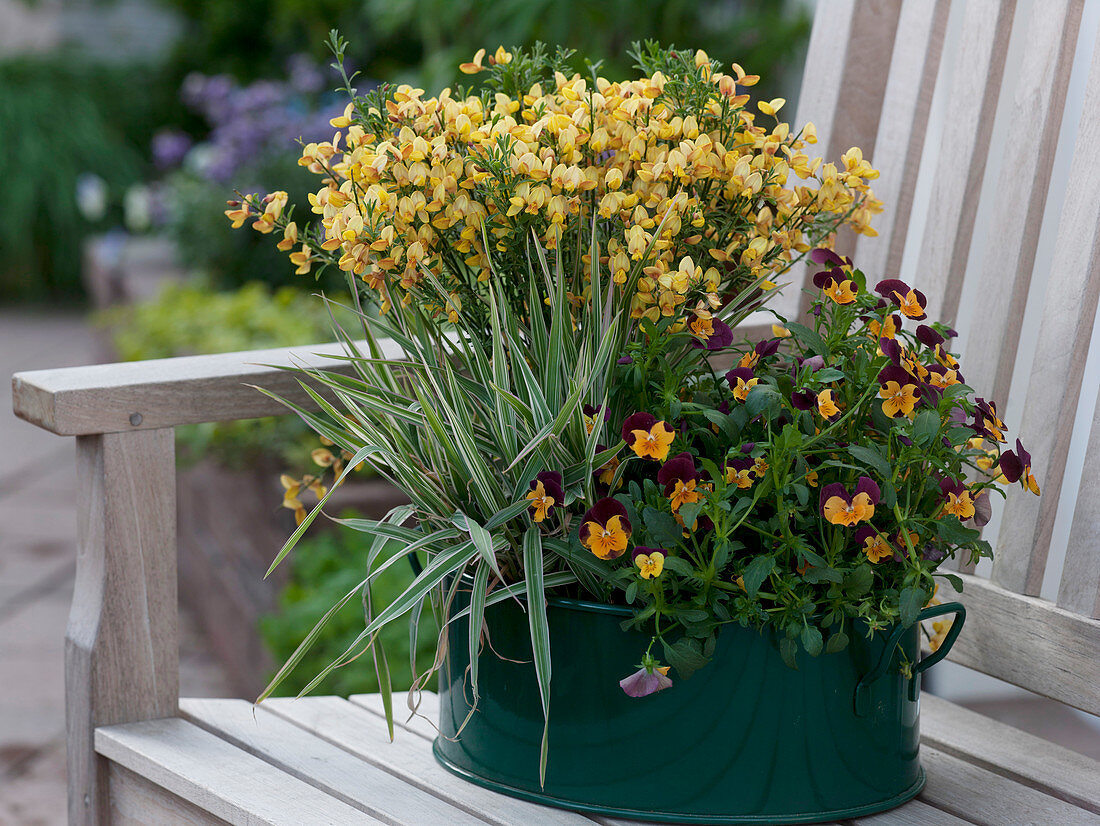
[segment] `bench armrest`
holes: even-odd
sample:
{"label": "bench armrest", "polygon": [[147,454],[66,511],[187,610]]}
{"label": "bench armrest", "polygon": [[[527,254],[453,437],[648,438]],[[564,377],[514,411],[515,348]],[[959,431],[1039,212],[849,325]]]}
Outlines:
{"label": "bench armrest", "polygon": [[[14,413],[27,421],[59,435],[73,436],[155,429],[187,424],[286,414],[287,408],[249,385],[262,387],[305,406],[316,406],[298,384],[298,375],[279,368],[293,366],[310,366],[350,374],[353,366],[334,357],[345,353],[342,343],[334,343],[240,352],[15,373],[12,380]],[[398,357],[400,349],[390,341],[381,343],[385,356]]]}

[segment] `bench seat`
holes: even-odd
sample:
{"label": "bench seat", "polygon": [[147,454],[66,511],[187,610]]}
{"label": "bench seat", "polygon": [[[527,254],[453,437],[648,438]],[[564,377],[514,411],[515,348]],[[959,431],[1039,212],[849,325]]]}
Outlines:
{"label": "bench seat", "polygon": [[[507,797],[456,778],[436,763],[431,751],[438,697],[425,693],[420,716],[403,723],[399,707],[395,742],[389,743],[380,696],[274,698],[258,706],[236,699],[181,699],[179,717],[97,728],[95,750],[107,761],[113,823],[138,824],[378,824],[496,824],[500,826],[581,826],[592,823],[629,825],[634,822],[553,809]],[[889,812],[846,822],[878,826],[916,824],[1060,824],[1100,824],[1100,763],[930,695],[922,695],[922,761],[929,778],[919,798]]]}

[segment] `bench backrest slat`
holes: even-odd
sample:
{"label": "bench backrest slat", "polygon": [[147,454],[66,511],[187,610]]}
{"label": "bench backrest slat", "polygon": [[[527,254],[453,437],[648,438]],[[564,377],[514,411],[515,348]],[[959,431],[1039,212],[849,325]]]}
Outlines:
{"label": "bench backrest slat", "polygon": [[976,0],[966,4],[955,51],[954,72],[946,108],[947,118],[935,167],[924,173],[932,175],[931,211],[924,235],[920,242],[919,267],[915,283],[927,296],[929,317],[951,324],[956,318],[974,226],[1015,11],[1015,0]]}
{"label": "bench backrest slat", "polygon": [[878,237],[862,236],[858,239],[854,259],[863,271],[885,277],[894,277],[900,271],[936,80],[939,70],[950,5],[949,0],[904,0],[901,9],[873,155],[876,168],[888,171],[874,182],[875,193],[884,203],[883,213],[875,220]]}
{"label": "bench backrest slat", "polygon": [[1035,4],[1027,24],[1028,42],[1007,113],[1009,127],[992,208],[992,229],[981,272],[970,275],[977,278],[981,309],[975,312],[966,346],[967,381],[981,396],[1003,402],[1008,398],[1023,319],[1071,71],[1084,0],[1046,0]]}
{"label": "bench backrest slat", "polygon": [[[1032,595],[1040,593],[1080,396],[1083,376],[1100,293],[1100,265],[1097,241],[1100,234],[1100,120],[1100,50],[1094,53],[1057,238],[1020,429],[1020,438],[1032,455],[1044,495],[1038,499],[1015,488],[1010,492],[998,539],[992,580],[1009,590]],[[1100,549],[1092,546],[1087,553],[1096,554]]]}

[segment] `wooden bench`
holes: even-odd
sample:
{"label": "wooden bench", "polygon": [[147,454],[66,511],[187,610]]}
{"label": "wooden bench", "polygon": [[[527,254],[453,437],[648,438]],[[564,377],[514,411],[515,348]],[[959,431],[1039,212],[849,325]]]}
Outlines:
{"label": "wooden bench", "polygon": [[[289,364],[287,350],[16,374],[13,397],[18,416],[77,442],[79,559],[66,654],[69,808],[72,823],[404,823],[576,824],[618,821],[544,808],[500,796],[450,776],[430,756],[431,728],[414,718],[388,743],[377,697],[276,699],[255,708],[241,700],[178,700],[174,427],[188,423],[254,417],[283,411],[247,383],[295,396],[293,376],[259,364]],[[967,379],[983,396],[1008,398],[1083,6],[1082,0],[1043,0],[1017,21],[1013,0],[972,0],[951,10],[948,0],[821,0],[815,21],[797,122],[815,121],[823,154],[833,159],[850,145],[862,145],[883,174],[878,190],[889,206],[877,224],[883,237],[855,245],[856,262],[875,277],[896,274],[904,258],[918,175],[929,176],[934,216],[909,248],[919,263],[916,285],[928,295],[932,318],[957,319],[1012,25],[1027,33],[1018,82],[1004,92],[1008,126],[1002,175],[992,187],[994,230],[981,267],[970,268],[981,304],[971,323],[966,351]],[[1069,544],[1055,601],[1040,598],[1079,401],[1092,405],[1096,386],[1081,387],[1100,289],[1100,49],[1090,68],[1048,287],[1040,301],[1038,345],[1013,390],[1013,399],[1026,397],[1020,431],[1035,460],[1044,494],[1039,500],[1011,492],[994,543],[997,556],[989,579],[964,570],[967,625],[950,659],[1087,712],[1100,714],[1100,485],[1082,484],[1073,507]],[[922,697],[922,757],[930,780],[919,798],[891,812],[854,821],[869,824],[1100,824],[1100,763],[926,694]],[[949,14],[958,18],[960,51],[951,57],[953,81],[945,91],[950,121],[937,156],[921,157]],[[1100,461],[1100,426],[1092,426],[1084,467]],[[315,348],[300,348],[297,360],[332,366]],[[784,298],[788,311],[799,299],[792,289]]]}

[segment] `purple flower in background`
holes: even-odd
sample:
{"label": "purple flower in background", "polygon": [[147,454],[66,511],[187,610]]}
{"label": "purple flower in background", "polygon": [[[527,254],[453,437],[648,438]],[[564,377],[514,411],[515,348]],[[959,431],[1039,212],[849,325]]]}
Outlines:
{"label": "purple flower in background", "polygon": [[164,170],[177,167],[182,163],[193,142],[190,136],[179,130],[168,129],[160,131],[153,137],[152,146],[152,152],[154,163],[157,169]]}

